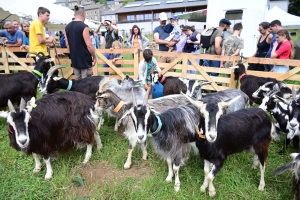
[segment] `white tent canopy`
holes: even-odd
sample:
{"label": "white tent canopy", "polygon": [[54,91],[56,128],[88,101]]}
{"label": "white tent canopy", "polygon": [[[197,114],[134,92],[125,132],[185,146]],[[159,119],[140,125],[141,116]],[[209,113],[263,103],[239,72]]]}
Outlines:
{"label": "white tent canopy", "polygon": [[[0,3],[0,21],[7,20],[26,18],[36,19],[37,17],[37,13],[38,7],[45,7],[50,10],[50,18],[49,22],[51,23],[58,24],[67,24],[71,21],[74,16],[74,12],[71,9],[45,1],[41,0],[38,1],[34,0],[1,0]],[[88,20],[84,22],[91,28],[95,28],[98,26]]]}
{"label": "white tent canopy", "polygon": [[279,19],[281,23],[284,28],[291,29],[300,29],[300,17],[290,14],[284,11],[278,7],[276,6],[275,6],[270,10],[268,12],[268,16],[267,21],[270,22],[277,19],[278,21]]}

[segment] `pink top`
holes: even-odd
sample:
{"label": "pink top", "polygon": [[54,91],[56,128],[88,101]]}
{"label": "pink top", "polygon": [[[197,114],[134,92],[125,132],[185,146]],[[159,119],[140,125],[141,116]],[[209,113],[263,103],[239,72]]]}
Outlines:
{"label": "pink top", "polygon": [[278,60],[279,59],[290,59],[291,50],[292,46],[289,40],[286,41],[280,45],[279,49],[276,52]]}

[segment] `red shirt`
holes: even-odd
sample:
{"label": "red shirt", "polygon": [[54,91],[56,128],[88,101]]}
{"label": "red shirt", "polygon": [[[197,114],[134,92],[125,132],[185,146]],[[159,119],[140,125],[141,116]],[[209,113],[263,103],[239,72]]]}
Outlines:
{"label": "red shirt", "polygon": [[286,40],[288,41],[286,41],[280,45],[279,49],[276,52],[278,60],[279,59],[290,59],[291,50],[292,46],[290,42],[291,41]]}

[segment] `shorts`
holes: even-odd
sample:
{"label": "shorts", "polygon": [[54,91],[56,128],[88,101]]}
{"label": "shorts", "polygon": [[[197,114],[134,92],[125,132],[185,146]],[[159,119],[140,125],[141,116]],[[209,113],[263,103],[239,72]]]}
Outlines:
{"label": "shorts", "polygon": [[73,68],[75,77],[75,80],[80,80],[84,78],[89,77],[93,75],[93,72],[92,67],[90,68],[85,69]]}

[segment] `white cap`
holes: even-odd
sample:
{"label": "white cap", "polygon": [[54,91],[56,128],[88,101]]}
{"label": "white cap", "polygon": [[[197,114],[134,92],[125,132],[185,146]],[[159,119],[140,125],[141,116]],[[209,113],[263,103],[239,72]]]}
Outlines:
{"label": "white cap", "polygon": [[168,20],[167,14],[164,12],[163,12],[159,14],[159,19],[163,21],[164,20]]}

